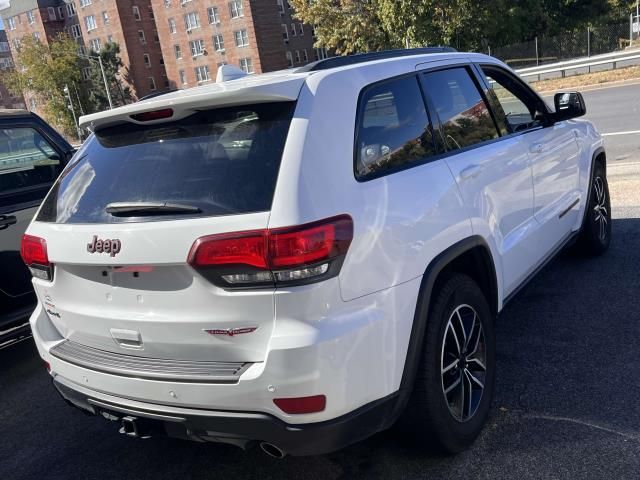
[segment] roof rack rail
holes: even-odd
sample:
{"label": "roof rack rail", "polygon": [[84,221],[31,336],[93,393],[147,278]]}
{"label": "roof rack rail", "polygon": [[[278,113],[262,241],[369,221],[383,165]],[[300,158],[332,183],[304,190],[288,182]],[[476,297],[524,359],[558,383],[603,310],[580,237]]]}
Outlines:
{"label": "roof rack rail", "polygon": [[296,72],[307,72],[318,71],[381,59],[401,57],[428,54],[458,52],[454,47],[422,47],[421,48],[388,50],[349,55],[345,56],[337,56],[313,62],[297,69]]}

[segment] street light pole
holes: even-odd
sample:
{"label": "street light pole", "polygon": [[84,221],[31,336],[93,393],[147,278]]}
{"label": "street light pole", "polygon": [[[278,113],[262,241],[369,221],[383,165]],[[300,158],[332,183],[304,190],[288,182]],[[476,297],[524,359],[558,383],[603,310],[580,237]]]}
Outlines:
{"label": "street light pole", "polygon": [[113,109],[113,105],[110,93],[108,86],[108,84],[102,61],[100,55],[98,55],[98,59],[102,75],[106,93],[110,109]]}
{"label": "street light pole", "polygon": [[103,64],[100,55],[95,56],[91,55],[77,54],[79,57],[89,59],[89,60],[93,59],[93,60],[97,59],[99,63],[105,89],[110,109],[113,109],[113,105],[112,100],[108,86],[108,84]]}
{"label": "street light pole", "polygon": [[65,84],[64,91],[66,95],[69,102],[69,107],[72,112],[72,114],[75,126],[76,126],[78,138],[81,143],[82,141],[81,131],[77,121],[76,115],[74,109],[70,92],[68,85]]}

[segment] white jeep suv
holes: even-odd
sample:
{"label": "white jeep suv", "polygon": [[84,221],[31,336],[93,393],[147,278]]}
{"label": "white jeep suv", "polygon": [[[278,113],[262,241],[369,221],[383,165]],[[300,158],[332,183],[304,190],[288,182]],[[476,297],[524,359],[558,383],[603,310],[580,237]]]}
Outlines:
{"label": "white jeep suv", "polygon": [[34,339],[60,393],[70,404],[119,423],[120,431],[137,437],[160,433],[180,438],[231,443],[244,447],[257,442],[270,455],[306,455],[333,451],[398,423],[422,441],[431,441],[450,452],[462,451],[479,433],[491,407],[496,367],[494,320],[507,301],[562,248],[573,241],[586,254],[601,254],[609,246],[611,227],[603,141],[589,122],[571,120],[586,113],[580,93],[556,94],[554,111],[503,63],[485,55],[457,53],[445,48],[385,52],[329,59],[302,68],[224,81],[226,69],[217,83],[165,95],[80,119],[93,132],[54,185],[23,238],[22,255],[32,272],[39,302],[31,318]]}

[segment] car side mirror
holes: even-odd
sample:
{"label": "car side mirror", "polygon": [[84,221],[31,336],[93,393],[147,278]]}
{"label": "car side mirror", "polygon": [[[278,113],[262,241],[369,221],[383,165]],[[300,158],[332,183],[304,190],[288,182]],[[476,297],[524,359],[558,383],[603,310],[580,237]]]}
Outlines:
{"label": "car side mirror", "polygon": [[586,107],[584,99],[581,93],[577,92],[572,92],[568,93],[559,93],[555,94],[554,98],[555,112],[552,117],[554,122],[558,122],[580,117],[586,114]]}

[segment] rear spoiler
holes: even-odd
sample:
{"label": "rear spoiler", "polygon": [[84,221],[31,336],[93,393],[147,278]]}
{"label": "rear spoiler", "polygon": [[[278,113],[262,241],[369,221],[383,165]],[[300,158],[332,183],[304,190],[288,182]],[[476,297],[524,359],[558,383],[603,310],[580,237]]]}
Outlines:
{"label": "rear spoiler", "polygon": [[[218,107],[227,107],[240,105],[284,101],[296,101],[307,75],[293,76],[289,74],[284,78],[272,77],[273,81],[266,81],[257,76],[247,79],[206,85],[201,87],[173,92],[160,96],[114,109],[88,115],[80,116],[79,123],[80,127],[93,131],[123,123],[148,124],[154,124],[177,120],[187,117],[197,111]],[[140,114],[169,110],[173,110],[171,115],[160,115],[157,119],[141,121],[134,118],[152,118],[152,115],[145,116]]]}

